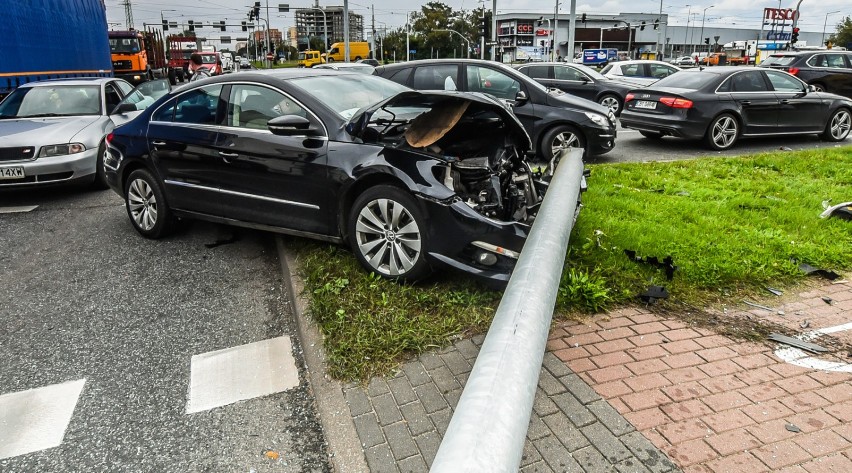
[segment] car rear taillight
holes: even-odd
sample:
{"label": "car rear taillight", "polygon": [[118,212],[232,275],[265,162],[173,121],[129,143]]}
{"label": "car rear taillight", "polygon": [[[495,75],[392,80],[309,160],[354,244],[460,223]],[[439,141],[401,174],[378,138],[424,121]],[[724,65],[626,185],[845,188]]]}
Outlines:
{"label": "car rear taillight", "polygon": [[114,136],[114,134],[112,133],[108,133],[110,134],[106,135],[106,142],[109,143],[111,142]]}
{"label": "car rear taillight", "polygon": [[793,75],[797,75],[800,69],[796,67],[790,67],[788,70],[789,73]]}
{"label": "car rear taillight", "polygon": [[670,97],[663,97],[659,99],[659,102],[664,104],[672,108],[687,109],[693,107],[693,102],[690,100],[680,98]]}
{"label": "car rear taillight", "polygon": [[629,102],[635,98],[635,95],[632,93],[628,93],[625,98],[625,102]]}

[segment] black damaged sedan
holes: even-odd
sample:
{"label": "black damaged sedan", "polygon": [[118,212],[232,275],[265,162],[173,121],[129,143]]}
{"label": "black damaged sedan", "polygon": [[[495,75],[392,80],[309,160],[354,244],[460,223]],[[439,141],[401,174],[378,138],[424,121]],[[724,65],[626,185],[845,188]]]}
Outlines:
{"label": "black damaged sedan", "polygon": [[438,267],[456,268],[498,284],[507,281],[545,192],[550,177],[533,171],[522,156],[530,147],[529,137],[510,110],[490,96],[457,92],[417,92],[379,77],[344,72],[295,69],[270,72],[253,72],[207,79],[179,88],[149,107],[142,115],[109,135],[105,168],[109,186],[124,198],[131,223],[146,238],[160,238],[170,233],[177,218],[193,218],[349,244],[361,265],[390,279],[419,280]]}
{"label": "black damaged sedan", "polygon": [[646,138],[657,139],[668,136],[703,140],[710,149],[721,150],[731,148],[741,137],[774,135],[819,134],[825,141],[842,141],[848,137],[852,126],[852,100],[838,95],[817,91],[799,79],[785,72],[762,68],[714,67],[701,70],[682,71],[660,80],[647,88],[633,90],[628,93],[621,121],[622,127],[639,130]]}

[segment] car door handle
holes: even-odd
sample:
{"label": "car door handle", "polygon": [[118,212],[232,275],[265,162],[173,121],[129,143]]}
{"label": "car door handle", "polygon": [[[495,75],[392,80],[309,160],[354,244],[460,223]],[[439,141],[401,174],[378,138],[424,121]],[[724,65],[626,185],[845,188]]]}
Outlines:
{"label": "car door handle", "polygon": [[166,144],[166,142],[158,141],[154,141],[151,143],[155,146],[165,146]]}
{"label": "car door handle", "polygon": [[747,100],[740,101],[741,105],[746,106],[751,105],[751,101]]}
{"label": "car door handle", "polygon": [[786,99],[782,99],[781,101],[780,99],[780,103],[785,105],[790,104],[790,100]]}
{"label": "car door handle", "polygon": [[219,154],[221,156],[227,158],[235,158],[239,157],[239,154],[237,153],[229,153],[220,151]]}

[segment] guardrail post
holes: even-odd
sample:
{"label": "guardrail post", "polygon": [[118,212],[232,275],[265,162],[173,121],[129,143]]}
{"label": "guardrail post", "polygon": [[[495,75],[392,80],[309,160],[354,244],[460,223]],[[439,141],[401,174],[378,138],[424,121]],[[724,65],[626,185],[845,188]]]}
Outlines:
{"label": "guardrail post", "polygon": [[583,170],[582,149],[573,149],[563,154],[506,289],[431,468],[431,473],[486,472],[516,472],[519,468],[560,280],[581,186]]}

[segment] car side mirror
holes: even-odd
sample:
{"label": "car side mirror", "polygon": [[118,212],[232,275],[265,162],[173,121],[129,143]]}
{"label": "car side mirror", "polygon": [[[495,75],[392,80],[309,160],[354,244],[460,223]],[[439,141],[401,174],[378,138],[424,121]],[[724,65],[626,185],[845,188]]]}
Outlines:
{"label": "car side mirror", "polygon": [[270,119],[267,123],[267,127],[273,134],[281,136],[298,136],[303,135],[310,136],[314,136],[318,135],[318,129],[311,126],[311,122],[306,118],[296,115],[285,115]]}
{"label": "car side mirror", "polygon": [[528,100],[528,96],[527,95],[524,91],[518,91],[515,98],[515,101],[521,103],[519,102],[524,102]]}
{"label": "car side mirror", "polygon": [[819,90],[813,85],[807,85],[806,92],[807,93],[813,92],[817,92]]}
{"label": "car side mirror", "polygon": [[121,103],[115,108],[111,114],[115,115],[116,114],[124,114],[132,112],[136,112],[138,110],[135,104],[129,103]]}
{"label": "car side mirror", "polygon": [[590,81],[591,80],[587,77],[583,76],[580,80],[585,84],[589,83]]}

